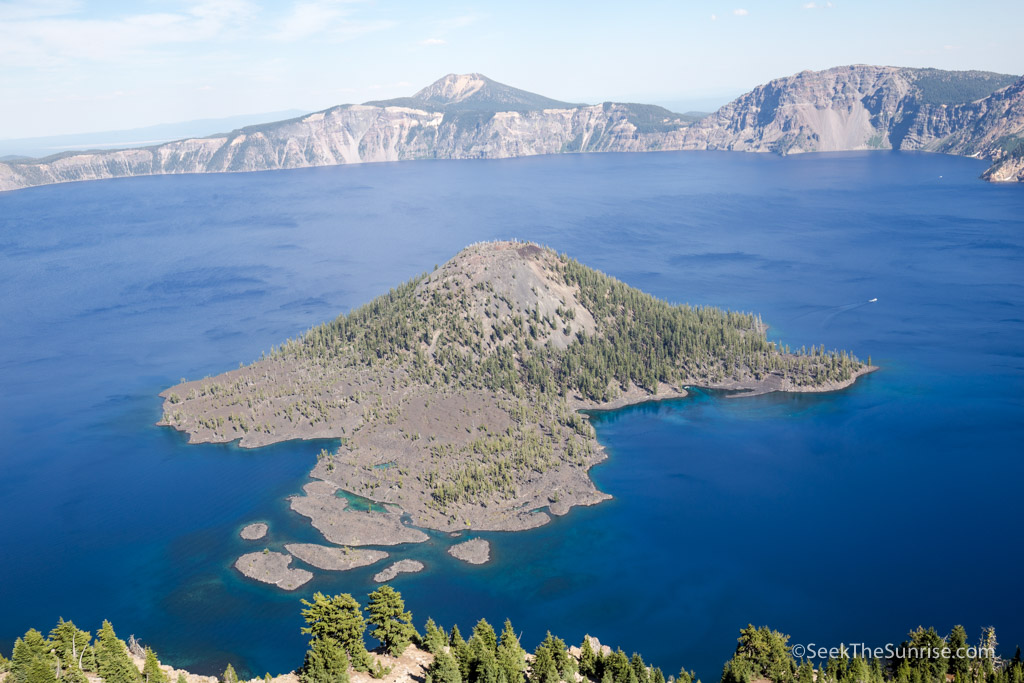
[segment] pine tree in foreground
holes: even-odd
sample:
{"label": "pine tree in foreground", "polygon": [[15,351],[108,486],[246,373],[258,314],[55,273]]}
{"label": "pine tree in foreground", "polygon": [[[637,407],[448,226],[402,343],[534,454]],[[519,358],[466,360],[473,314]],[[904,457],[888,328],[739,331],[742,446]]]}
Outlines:
{"label": "pine tree in foreground", "polygon": [[299,677],[302,683],[349,683],[349,659],[339,642],[328,636],[317,638],[307,652],[303,665],[299,672]]}
{"label": "pine tree in foreground", "polygon": [[426,677],[426,683],[462,683],[463,679],[459,670],[459,666],[451,654],[443,651],[436,655],[433,661],[427,670]]}
{"label": "pine tree in foreground", "polygon": [[435,655],[442,651],[447,645],[447,638],[443,630],[437,626],[432,618],[428,618],[424,628],[424,634],[421,640],[421,644],[425,650]]}
{"label": "pine tree in foreground", "polygon": [[145,649],[145,661],[142,673],[142,678],[144,683],[167,683],[168,678],[165,672],[161,669],[156,655],[148,645]]}
{"label": "pine tree in foreground", "polygon": [[400,594],[388,585],[384,585],[369,594],[369,602],[367,609],[370,624],[375,627],[369,634],[379,641],[386,652],[393,656],[399,656],[417,635],[416,631],[411,622],[412,616],[410,612],[405,611],[405,606]]}
{"label": "pine tree in foreground", "polygon": [[139,671],[134,664],[123,641],[118,639],[109,621],[105,620],[98,634],[96,649],[96,655],[98,672],[103,679],[105,683],[139,683],[140,679]]}
{"label": "pine tree in foreground", "polygon": [[326,638],[334,640],[345,654],[351,666],[361,671],[369,671],[371,662],[364,643],[365,623],[359,603],[349,593],[328,597],[318,591],[314,594],[312,602],[303,599],[302,603],[307,607],[301,612],[307,624],[300,632],[310,635],[310,648],[315,647],[316,641]]}
{"label": "pine tree in foreground", "polygon": [[497,650],[497,656],[499,668],[499,679],[504,678],[505,683],[523,683],[525,676],[526,664],[524,651],[510,621],[506,618]]}

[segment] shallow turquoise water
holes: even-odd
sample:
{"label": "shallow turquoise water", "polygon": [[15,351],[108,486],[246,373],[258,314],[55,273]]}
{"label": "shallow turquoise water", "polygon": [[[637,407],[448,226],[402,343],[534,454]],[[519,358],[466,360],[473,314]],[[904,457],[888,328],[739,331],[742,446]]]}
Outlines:
{"label": "shallow turquoise water", "polygon": [[[290,443],[249,451],[230,446],[188,446],[176,433],[153,426],[161,411],[157,392],[184,377],[218,373],[433,266],[474,240],[516,237],[540,241],[665,299],[758,311],[783,343],[848,348],[884,367],[842,393],[732,399],[702,392],[680,401],[638,406],[595,418],[610,457],[592,476],[614,499],[521,534],[492,534],[494,563],[474,568],[446,556],[444,536],[394,554],[424,560],[429,570],[395,580],[421,624],[429,614],[445,625],[511,618],[532,648],[548,629],[577,643],[586,631],[674,672],[683,664],[715,680],[741,626],[766,623],[792,634],[795,642],[885,644],[918,625],[996,627],[1004,646],[1024,643],[1024,605],[1019,590],[1024,364],[1024,189],[978,182],[983,162],[940,156],[876,153],[774,157],[736,154],[670,153],[641,155],[587,155],[486,162],[423,162],[238,175],[142,178],[39,188],[0,196],[0,424],[5,438],[0,463],[0,647],[32,626],[49,628],[61,615],[93,629],[109,617],[123,636],[133,632],[176,665],[218,673],[228,661],[252,673],[285,671],[302,662],[298,598],[317,590],[368,593],[377,566],[317,579],[293,595],[247,581],[230,569],[235,556],[252,548],[319,539],[319,534],[287,509],[286,497],[299,491],[323,443]],[[272,524],[268,538],[253,545],[236,537],[242,525],[257,518]]]}

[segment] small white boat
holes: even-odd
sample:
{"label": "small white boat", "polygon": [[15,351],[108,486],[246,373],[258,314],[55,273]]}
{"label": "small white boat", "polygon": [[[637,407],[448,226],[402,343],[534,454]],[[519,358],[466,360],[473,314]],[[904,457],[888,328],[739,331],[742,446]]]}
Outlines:
{"label": "small white boat", "polygon": [[872,303],[877,302],[878,299],[877,298],[873,298],[869,300],[869,303]]}

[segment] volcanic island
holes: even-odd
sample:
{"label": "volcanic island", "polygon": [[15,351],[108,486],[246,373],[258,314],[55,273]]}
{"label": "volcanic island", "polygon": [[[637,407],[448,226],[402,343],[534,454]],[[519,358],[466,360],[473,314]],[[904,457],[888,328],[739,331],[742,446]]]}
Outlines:
{"label": "volcanic island", "polygon": [[[333,547],[387,546],[428,541],[427,529],[442,532],[518,531],[537,527],[579,505],[593,505],[610,498],[591,481],[587,471],[606,457],[585,412],[685,396],[689,386],[742,391],[748,395],[777,391],[819,392],[841,389],[875,368],[845,351],[790,350],[766,339],[766,326],[758,316],[711,307],[669,304],[541,245],[504,240],[470,245],[444,264],[327,323],[320,324],[249,365],[213,377],[181,383],[164,391],[162,424],[187,433],[190,443],[238,441],[245,448],[296,439],[336,439],[340,447],[321,451],[302,494],[291,498],[291,508],[311,521]],[[339,570],[388,556],[381,553],[311,563]],[[358,511],[349,501],[358,496],[375,504]],[[295,585],[270,573],[281,588]]]}

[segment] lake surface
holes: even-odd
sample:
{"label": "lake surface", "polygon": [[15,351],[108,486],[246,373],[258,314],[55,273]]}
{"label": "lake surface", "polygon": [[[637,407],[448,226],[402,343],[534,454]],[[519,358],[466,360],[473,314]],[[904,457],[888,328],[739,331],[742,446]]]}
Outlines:
{"label": "lake surface", "polygon": [[219,373],[444,261],[472,241],[517,237],[542,242],[661,298],[759,312],[782,343],[849,349],[883,367],[841,393],[732,399],[702,391],[681,401],[638,406],[594,418],[611,458],[591,473],[614,499],[521,534],[491,534],[494,563],[474,568],[446,556],[444,538],[394,553],[425,560],[429,571],[396,579],[420,628],[428,615],[467,632],[481,615],[496,625],[509,616],[531,650],[549,629],[574,644],[587,632],[675,673],[683,665],[714,682],[746,623],[767,624],[792,635],[794,643],[885,645],[922,623],[946,632],[960,622],[974,641],[983,626],[995,625],[1006,655],[1024,641],[1024,598],[1020,589],[1024,414],[1024,186],[993,186],[977,180],[985,162],[944,156],[877,152],[789,157],[718,153],[583,155],[495,161],[417,162],[246,174],[140,178],[45,187],[0,195],[0,641],[4,652],[29,626],[49,630],[61,615],[93,631],[108,617],[123,638],[134,633],[173,665],[219,674],[228,661],[251,674],[292,670],[303,658],[299,598],[318,590],[366,595],[377,567],[319,577],[293,594],[245,580],[230,568],[236,556],[254,548],[236,535],[249,520],[267,520],[272,532],[258,547],[320,538],[284,500],[300,489],[322,443],[290,443],[249,451],[229,445],[189,446],[172,430],[154,427],[162,408],[156,393],[181,379]]}

